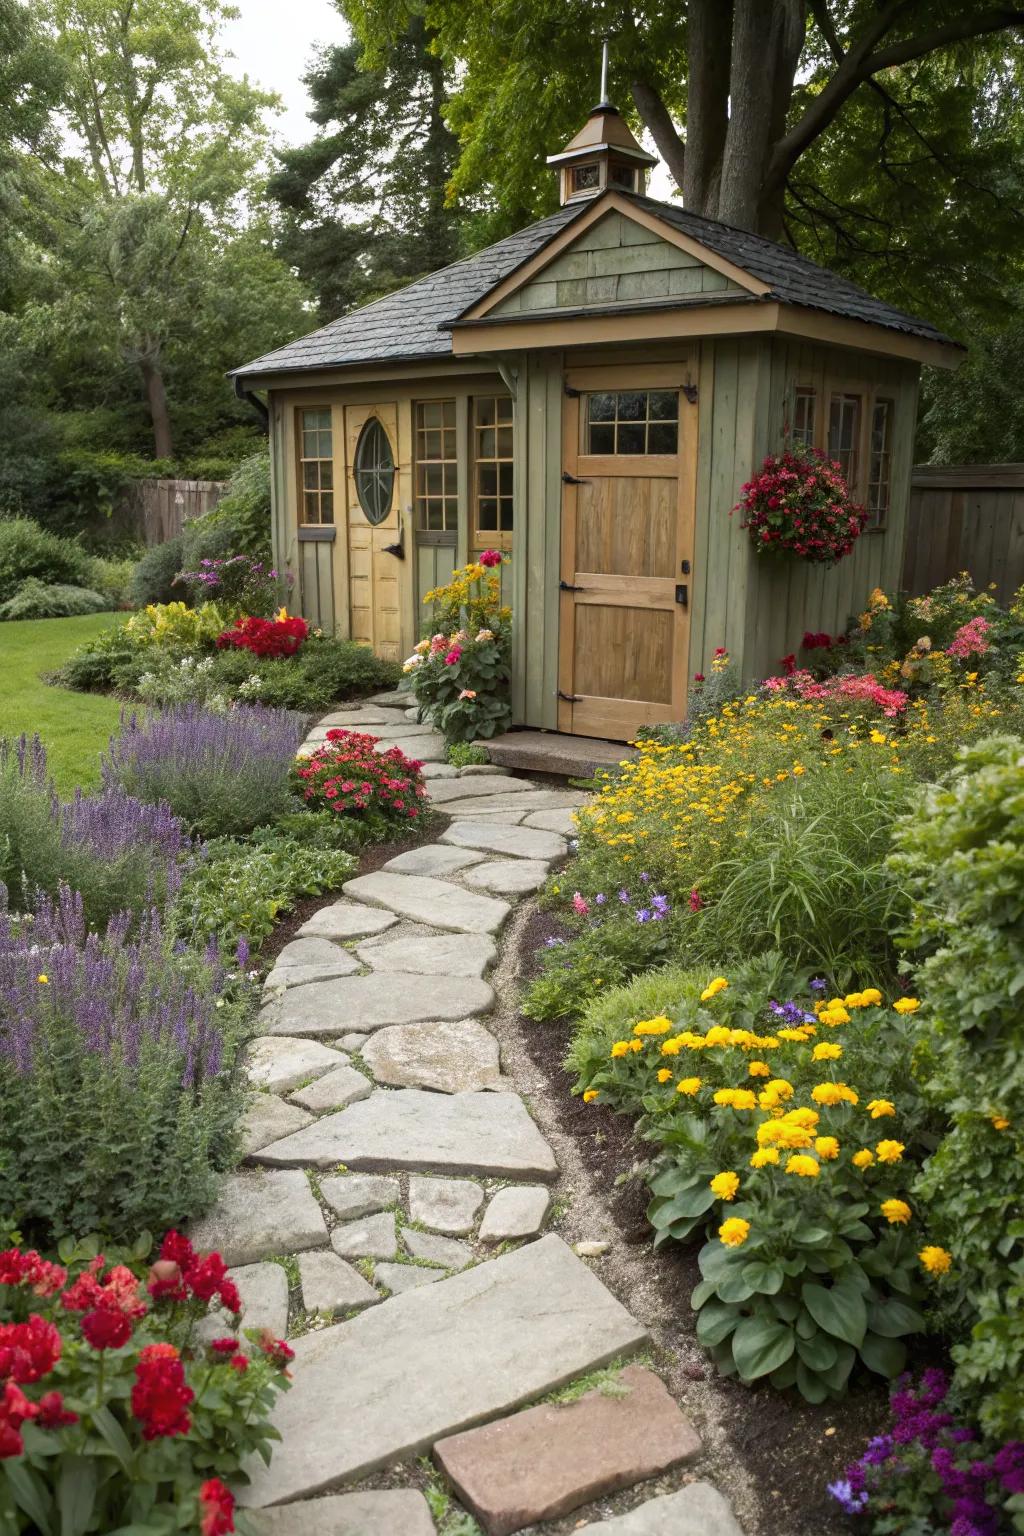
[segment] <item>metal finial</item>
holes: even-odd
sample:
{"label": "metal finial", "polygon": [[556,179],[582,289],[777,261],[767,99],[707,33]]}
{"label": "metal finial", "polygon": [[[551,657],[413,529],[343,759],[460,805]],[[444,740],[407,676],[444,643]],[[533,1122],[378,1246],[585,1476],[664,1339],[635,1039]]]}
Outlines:
{"label": "metal finial", "polygon": [[608,105],[608,77],[609,55],[609,42],[606,37],[602,42],[602,54],[600,100],[600,105]]}

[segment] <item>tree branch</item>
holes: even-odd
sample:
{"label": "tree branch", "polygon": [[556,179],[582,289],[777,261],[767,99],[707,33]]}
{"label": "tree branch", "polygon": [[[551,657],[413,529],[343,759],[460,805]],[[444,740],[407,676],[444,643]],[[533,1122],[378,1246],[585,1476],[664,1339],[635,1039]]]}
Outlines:
{"label": "tree branch", "polygon": [[657,89],[646,80],[632,81],[631,91],[635,104],[652,136],[661,157],[680,190],[683,185],[685,146]]}

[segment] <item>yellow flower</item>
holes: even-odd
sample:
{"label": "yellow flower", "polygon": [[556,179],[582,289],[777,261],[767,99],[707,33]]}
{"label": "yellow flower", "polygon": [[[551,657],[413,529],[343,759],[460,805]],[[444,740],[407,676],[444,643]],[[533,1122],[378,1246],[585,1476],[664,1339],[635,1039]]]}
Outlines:
{"label": "yellow flower", "polygon": [[745,1089],[728,1088],[718,1090],[714,1095],[715,1104],[724,1107],[728,1107],[738,1110],[749,1110],[755,1108],[757,1102],[755,1094],[751,1090]]}
{"label": "yellow flower", "polygon": [[874,1153],[868,1149],[862,1149],[855,1153],[851,1160],[854,1166],[860,1169],[866,1168],[870,1166],[875,1162]]}
{"label": "yellow flower", "polygon": [[801,1106],[787,1112],[785,1119],[794,1126],[813,1130],[817,1125],[820,1119],[819,1113],[809,1107]]}
{"label": "yellow flower", "polygon": [[633,1030],[634,1035],[658,1035],[670,1033],[672,1026],[671,1022],[662,1015],[645,1021],[641,1021],[634,1025]]}
{"label": "yellow flower", "polygon": [[780,1039],[792,1042],[804,1042],[811,1037],[812,1031],[810,1027],[806,1026],[798,1028],[782,1028],[778,1030],[778,1035]]}
{"label": "yellow flower", "polygon": [[642,1038],[634,1038],[628,1042],[628,1048],[630,1051],[635,1053],[643,1050],[644,1042]]}
{"label": "yellow flower", "polygon": [[895,1115],[895,1108],[891,1101],[883,1099],[877,1099],[868,1102],[867,1107],[872,1119]]}
{"label": "yellow flower", "polygon": [[717,1197],[727,1202],[733,1200],[739,1188],[740,1181],[736,1172],[721,1172],[710,1180],[710,1188]]}
{"label": "yellow flower", "polygon": [[657,1079],[659,1083],[664,1083],[672,1079],[673,1074],[671,1069],[667,1068],[662,1068],[658,1070]]}
{"label": "yellow flower", "polygon": [[905,1015],[910,1014],[917,1011],[921,1005],[918,999],[909,997],[905,997],[896,1001],[893,1005],[894,1011],[900,1014]]}
{"label": "yellow flower", "polygon": [[725,1220],[718,1230],[719,1239],[725,1245],[731,1247],[738,1247],[746,1241],[750,1230],[750,1223],[742,1218],[732,1217]]}
{"label": "yellow flower", "polygon": [[630,1050],[631,1046],[631,1042],[626,1040],[619,1040],[614,1042],[611,1048],[610,1054],[612,1058],[620,1058],[625,1056]]}
{"label": "yellow flower", "polygon": [[701,1086],[701,1079],[698,1077],[689,1077],[680,1080],[677,1084],[676,1091],[683,1094],[692,1096],[698,1092]]}
{"label": "yellow flower", "polygon": [[999,1115],[994,1115],[991,1120],[994,1129],[998,1131],[1003,1131],[1009,1128],[1010,1122],[1005,1116]]}
{"label": "yellow flower", "polygon": [[831,1027],[837,1027],[850,1022],[850,1015],[841,1001],[830,1005],[818,1015],[819,1022]]}
{"label": "yellow flower", "polygon": [[828,1042],[822,1042],[814,1046],[812,1053],[812,1060],[816,1061],[827,1060],[835,1060],[840,1058],[842,1054],[842,1047],[837,1044]]}
{"label": "yellow flower", "polygon": [[814,1178],[819,1176],[820,1170],[817,1161],[808,1155],[797,1153],[789,1157],[785,1166],[785,1172],[794,1174],[800,1177]]}
{"label": "yellow flower", "polygon": [[768,1165],[774,1165],[778,1164],[780,1157],[778,1149],[774,1147],[760,1147],[753,1154],[750,1160],[750,1166],[758,1169]]}
{"label": "yellow flower", "polygon": [[748,1068],[748,1074],[753,1077],[771,1077],[771,1067],[766,1063],[760,1060],[756,1060],[749,1063]]}
{"label": "yellow flower", "polygon": [[899,1225],[905,1225],[910,1221],[912,1213],[908,1204],[900,1199],[892,1198],[883,1202],[880,1207],[881,1213],[890,1224]]}
{"label": "yellow flower", "polygon": [[876,729],[871,729],[869,740],[874,744],[885,744],[887,740],[886,734]]}
{"label": "yellow flower", "polygon": [[37,976],[37,983],[41,985],[49,984],[49,977],[44,973],[42,973]]}
{"label": "yellow flower", "polygon": [[814,1144],[814,1148],[819,1157],[823,1161],[835,1160],[839,1155],[840,1147],[837,1139],[829,1136],[816,1137]]}
{"label": "yellow flower", "polygon": [[882,1140],[876,1146],[876,1153],[879,1161],[885,1163],[893,1163],[901,1161],[905,1145],[895,1140]]}
{"label": "yellow flower", "polygon": [[671,1056],[678,1055],[682,1047],[682,1040],[678,1037],[673,1037],[663,1042],[661,1046],[661,1054],[664,1056]]}
{"label": "yellow flower", "polygon": [[584,1091],[583,1096],[583,1102],[588,1103],[592,1102],[598,1098],[599,1094],[599,1090],[591,1088]]}
{"label": "yellow flower", "polygon": [[700,998],[701,1001],[708,1001],[714,998],[719,993],[727,988],[729,984],[726,978],[720,976],[713,979],[703,991]]}
{"label": "yellow flower", "polygon": [[847,995],[844,999],[844,1003],[847,1008],[858,1008],[864,1005],[863,998],[863,994],[859,992],[855,992]]}
{"label": "yellow flower", "polygon": [[834,1083],[828,1082],[817,1085],[812,1089],[811,1096],[816,1102],[824,1105],[833,1106],[845,1101],[855,1106],[859,1102],[857,1094],[844,1083]]}
{"label": "yellow flower", "polygon": [[860,995],[861,999],[861,1006],[877,1006],[882,1004],[882,996],[879,990],[874,988],[864,990]]}
{"label": "yellow flower", "polygon": [[943,1275],[949,1272],[952,1262],[952,1255],[941,1246],[927,1245],[919,1252],[918,1257],[925,1270],[931,1275]]}

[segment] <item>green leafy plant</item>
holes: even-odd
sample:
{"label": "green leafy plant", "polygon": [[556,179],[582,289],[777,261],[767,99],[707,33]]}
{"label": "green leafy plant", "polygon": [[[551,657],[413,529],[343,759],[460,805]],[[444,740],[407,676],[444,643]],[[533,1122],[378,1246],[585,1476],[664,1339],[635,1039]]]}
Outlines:
{"label": "green leafy plant", "polygon": [[98,593],[88,588],[63,584],[45,584],[34,577],[23,582],[14,595],[0,606],[0,621],[68,617],[105,611],[110,607],[109,601]]}
{"label": "green leafy plant", "polygon": [[449,744],[446,750],[446,757],[449,764],[457,768],[473,765],[483,765],[489,762],[488,755],[485,749],[471,742],[457,741]]}
{"label": "green leafy plant", "polygon": [[43,584],[87,587],[89,578],[89,559],[85,552],[72,540],[60,537],[27,518],[0,520],[0,603],[12,599],[25,581],[32,577]]}
{"label": "green leafy plant", "polygon": [[132,577],[129,592],[131,603],[140,608],[150,604],[169,603],[182,598],[182,588],[176,584],[176,578],[183,567],[185,555],[184,540],[180,534],[160,544],[149,548],[136,565]]}
{"label": "green leafy plant", "polygon": [[506,729],[511,720],[509,686],[511,671],[510,611],[502,606],[500,569],[504,558],[496,551],[484,551],[478,562],[456,569],[449,583],[426,594],[424,601],[433,605],[433,622],[440,627],[434,635],[419,642],[402,668],[410,678],[422,718],[429,717],[450,743],[493,737]]}

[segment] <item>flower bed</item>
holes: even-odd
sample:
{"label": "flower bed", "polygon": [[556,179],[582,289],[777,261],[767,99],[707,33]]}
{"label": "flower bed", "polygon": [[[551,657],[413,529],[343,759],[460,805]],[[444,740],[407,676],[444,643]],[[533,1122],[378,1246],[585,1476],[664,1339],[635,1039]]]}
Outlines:
{"label": "flower bed", "polygon": [[421,814],[426,793],[420,762],[406,757],[397,746],[379,754],[376,750],[377,736],[341,729],[327,730],[325,745],[294,766],[294,779],[306,803],[313,809],[353,817],[370,827],[382,838],[391,829],[416,820]]}
{"label": "flower bed", "polygon": [[410,677],[422,718],[428,715],[450,744],[490,738],[506,729],[511,717],[509,686],[511,671],[510,610],[502,606],[500,570],[504,558],[497,551],[485,551],[477,562],[456,570],[449,584],[427,593],[423,602],[432,604],[435,634],[420,641],[402,668]]}

